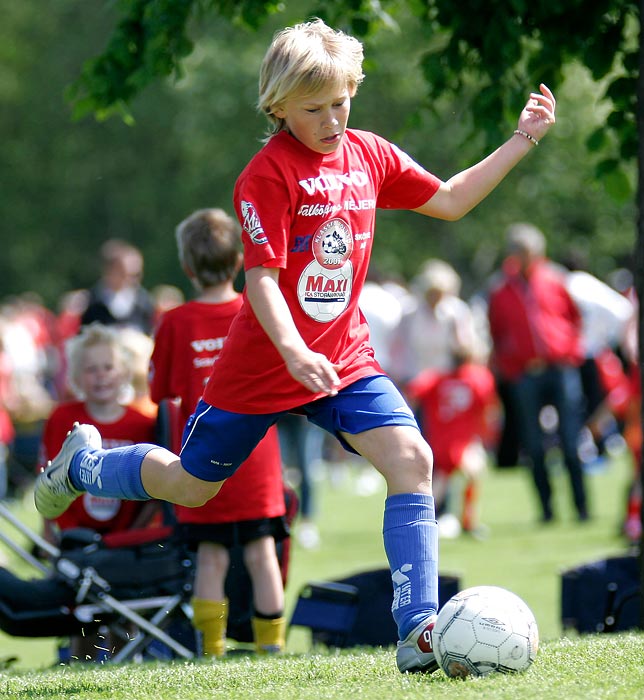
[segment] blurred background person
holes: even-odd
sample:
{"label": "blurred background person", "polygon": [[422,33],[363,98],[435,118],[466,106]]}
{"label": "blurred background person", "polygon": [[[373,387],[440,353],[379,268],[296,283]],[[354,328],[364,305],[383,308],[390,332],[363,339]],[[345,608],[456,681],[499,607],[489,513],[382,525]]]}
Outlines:
{"label": "blurred background person", "polygon": [[43,426],[58,397],[56,377],[59,358],[55,340],[54,321],[53,315],[31,293],[5,300],[0,310],[5,384],[5,405],[13,424],[13,439],[9,455],[8,488],[10,492],[20,492],[32,484],[37,467],[39,447]]}
{"label": "blurred background person", "polygon": [[154,346],[154,341],[150,336],[132,327],[118,328],[119,339],[128,352],[131,358],[130,377],[127,399],[127,403],[140,412],[151,418],[156,419],[158,412],[158,405],[150,398],[149,375],[150,361]]}
{"label": "blurred background person", "polygon": [[455,335],[452,346],[452,367],[446,370],[426,369],[414,377],[405,387],[405,392],[411,404],[417,411],[423,435],[432,448],[434,459],[433,485],[439,531],[441,537],[454,538],[464,531],[478,538],[484,537],[487,531],[480,519],[480,483],[488,464],[487,440],[496,421],[498,406],[494,377],[487,366],[476,359],[476,353]]}
{"label": "blurred background person", "polygon": [[[582,334],[584,357],[580,370],[585,401],[584,420],[588,421],[606,398],[606,390],[602,378],[614,368],[619,369],[620,360],[616,354],[623,347],[627,331],[635,312],[633,303],[625,296],[589,272],[586,253],[574,247],[563,257],[562,262],[568,273],[565,279],[567,289],[580,311],[582,319]],[[616,421],[602,425],[602,432],[593,435],[589,430],[580,447],[582,460],[586,466],[601,461],[606,452],[606,442],[609,437],[616,435],[618,428]]]}
{"label": "blurred background person", "polygon": [[376,358],[387,374],[392,374],[392,353],[403,315],[403,302],[400,297],[392,291],[391,287],[385,284],[385,279],[375,267],[370,266],[359,300],[360,309],[366,318],[369,325],[370,339]]}
{"label": "blurred background person", "polygon": [[532,224],[518,223],[509,227],[506,233],[507,256],[503,262],[501,274],[490,292],[488,314],[493,345],[492,361],[495,371],[504,383],[510,395],[510,405],[519,426],[519,441],[530,461],[533,480],[541,510],[541,520],[546,523],[553,519],[552,487],[547,465],[545,434],[540,420],[543,407],[553,406],[557,415],[557,431],[564,462],[568,472],[573,499],[579,521],[587,520],[589,516],[585,480],[578,452],[578,443],[583,422],[583,393],[579,368],[583,360],[582,320],[580,312],[567,290],[565,273],[546,257],[546,242],[543,233]]}
{"label": "blurred background person", "polygon": [[[116,329],[93,323],[68,340],[66,345],[69,388],[76,398],[62,402],[55,407],[44,425],[39,459],[41,470],[58,453],[67,434],[76,422],[95,425],[100,431],[105,444],[115,447],[153,441],[155,434],[155,420],[124,404],[130,385],[131,358]],[[79,528],[85,528],[101,535],[161,524],[161,511],[159,501],[124,501],[113,498],[103,498],[84,493],[73,502],[66,511],[53,521],[44,521],[44,537],[58,547],[65,532]],[[95,635],[72,637],[70,655],[80,660],[100,660],[113,643],[99,632]]]}
{"label": "blurred background person", "polygon": [[438,259],[429,259],[423,265],[420,271],[412,281],[411,288],[414,295],[414,303],[401,317],[391,352],[391,371],[394,379],[404,383],[426,369],[447,371],[453,368],[452,348],[456,337],[460,345],[466,346],[484,354],[483,340],[477,336],[475,320],[470,307],[460,296],[461,284],[460,276],[449,263]]}
{"label": "blurred background person", "polygon": [[151,294],[155,310],[155,318],[154,327],[156,328],[160,319],[165,312],[183,304],[186,300],[183,292],[178,286],[167,284],[160,284],[151,289]]}
{"label": "blurred background person", "polygon": [[114,325],[134,327],[147,334],[151,334],[154,328],[155,312],[154,301],[150,294],[142,285],[144,266],[143,256],[138,248],[127,242],[115,237],[106,241],[100,248],[101,276],[98,282],[90,289],[86,307],[81,318],[81,324],[85,325],[97,321],[105,325]]}
{"label": "blurred background person", "polygon": [[0,313],[0,500],[6,499],[9,493],[9,453],[15,437],[15,430],[10,411],[12,400],[11,366],[5,353],[3,343],[3,319]]}

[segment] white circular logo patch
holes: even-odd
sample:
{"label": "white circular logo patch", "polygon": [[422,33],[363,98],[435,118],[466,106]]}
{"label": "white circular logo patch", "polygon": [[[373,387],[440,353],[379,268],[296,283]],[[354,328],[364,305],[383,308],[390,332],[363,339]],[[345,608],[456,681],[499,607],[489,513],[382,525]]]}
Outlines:
{"label": "white circular logo patch", "polygon": [[109,521],[117,515],[121,506],[121,502],[119,499],[99,497],[86,492],[83,496],[83,504],[87,513],[95,520],[101,522]]}
{"label": "white circular logo patch", "polygon": [[301,306],[308,316],[321,323],[328,323],[338,317],[348,306],[351,296],[353,276],[353,264],[347,260],[340,268],[326,269],[314,259],[303,271],[298,282],[297,294]]}
{"label": "white circular logo patch", "polygon": [[313,254],[316,260],[324,269],[339,269],[348,261],[353,250],[353,238],[347,224],[343,219],[335,218],[326,222],[321,226],[313,237],[312,248]]}

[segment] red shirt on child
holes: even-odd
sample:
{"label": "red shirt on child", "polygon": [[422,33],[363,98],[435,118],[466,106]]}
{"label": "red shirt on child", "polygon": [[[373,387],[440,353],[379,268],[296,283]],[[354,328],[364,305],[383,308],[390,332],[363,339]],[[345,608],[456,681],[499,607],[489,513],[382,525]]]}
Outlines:
{"label": "red shirt on child", "polygon": [[[110,423],[102,423],[95,420],[87,411],[82,401],[71,401],[60,404],[53,410],[45,425],[42,438],[39,463],[42,468],[57,455],[67,434],[75,422],[95,425],[101,434],[103,447],[107,449],[140,443],[154,442],[155,434],[155,420],[129,407],[125,407],[123,416],[117,421]],[[55,520],[61,530],[82,527],[92,529],[101,534],[125,530],[131,527],[145,505],[145,502],[120,500],[113,498],[104,498],[85,493],[74,501],[66,511]]]}
{"label": "red shirt on child", "polygon": [[[383,373],[370,347],[368,326],[357,302],[364,283],[373,243],[376,208],[414,209],[425,203],[437,190],[441,182],[392,144],[372,133],[348,129],[337,152],[325,155],[313,152],[285,131],[277,134],[256,154],[239,177],[234,191],[234,204],[243,229],[244,257],[246,270],[258,266],[280,268],[279,285],[306,346],[339,365],[341,388],[365,377]],[[258,322],[249,303],[244,304],[231,329],[203,396],[207,403],[229,411],[243,413],[266,413],[291,409],[319,398],[290,375],[279,353]]]}
{"label": "red shirt on child", "polygon": [[490,430],[488,411],[496,404],[497,400],[494,377],[488,368],[482,365],[470,364],[463,364],[452,372],[444,373],[433,370],[423,371],[406,386],[407,393],[410,398],[419,402],[421,413],[421,424],[424,436],[433,449],[435,469],[448,474],[460,466],[465,449],[475,440],[483,440]]}
{"label": "red shirt on child", "polygon": [[[232,321],[243,302],[240,295],[235,300],[221,304],[192,301],[168,311],[162,316],[155,337],[155,346],[152,354],[150,379],[151,395],[156,403],[166,398],[181,398],[181,420],[182,426],[193,411],[203,392],[204,384],[218,359]],[[175,507],[178,520],[183,523],[221,523],[277,517],[285,514],[281,460],[277,429],[274,425],[234,475],[227,479],[218,494],[201,508]]]}

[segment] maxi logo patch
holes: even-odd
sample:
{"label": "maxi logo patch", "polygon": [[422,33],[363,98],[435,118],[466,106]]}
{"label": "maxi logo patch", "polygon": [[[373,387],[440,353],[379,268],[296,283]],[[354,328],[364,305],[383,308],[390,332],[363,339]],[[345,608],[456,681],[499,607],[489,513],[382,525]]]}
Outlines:
{"label": "maxi logo patch", "polygon": [[353,278],[353,265],[349,260],[341,268],[326,269],[315,260],[308,264],[303,271],[298,282],[297,294],[300,305],[308,316],[321,323],[328,323],[337,318],[347,307],[351,298]]}
{"label": "maxi logo patch", "polygon": [[242,228],[250,237],[253,243],[259,245],[266,244],[268,240],[263,228],[261,222],[253,204],[242,199],[241,205],[242,221]]}

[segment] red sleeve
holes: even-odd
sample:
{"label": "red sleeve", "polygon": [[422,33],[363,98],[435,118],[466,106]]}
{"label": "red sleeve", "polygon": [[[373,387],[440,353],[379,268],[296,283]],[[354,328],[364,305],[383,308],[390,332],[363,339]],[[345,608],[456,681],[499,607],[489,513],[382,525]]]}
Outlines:
{"label": "red sleeve", "polygon": [[378,195],[377,204],[378,208],[389,209],[414,209],[424,204],[435,194],[441,184],[441,180],[423,168],[406,153],[395,145],[376,137],[383,161],[386,165],[385,177]]}
{"label": "red sleeve", "polygon": [[163,316],[155,334],[155,342],[150,362],[149,380],[151,400],[158,404],[165,398],[176,398],[171,392],[169,383],[171,374],[170,369],[173,344],[172,339],[173,334],[167,316]]}
{"label": "red sleeve", "polygon": [[[242,225],[242,239],[244,250],[244,266],[246,270],[262,265],[282,268],[286,267],[288,240],[292,219],[290,200],[285,183],[253,173],[241,177],[235,189],[234,203],[237,214]],[[270,231],[270,240],[266,233]]]}

